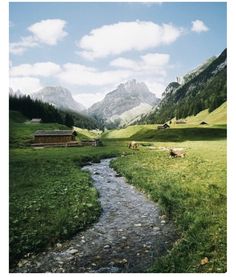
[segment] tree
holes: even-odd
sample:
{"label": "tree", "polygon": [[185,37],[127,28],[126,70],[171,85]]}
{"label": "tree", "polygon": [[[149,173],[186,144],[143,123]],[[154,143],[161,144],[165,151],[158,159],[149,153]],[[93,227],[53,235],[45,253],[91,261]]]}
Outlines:
{"label": "tree", "polygon": [[74,126],[74,122],[73,118],[70,114],[66,113],[65,117],[65,121],[64,124],[69,127],[70,127]]}

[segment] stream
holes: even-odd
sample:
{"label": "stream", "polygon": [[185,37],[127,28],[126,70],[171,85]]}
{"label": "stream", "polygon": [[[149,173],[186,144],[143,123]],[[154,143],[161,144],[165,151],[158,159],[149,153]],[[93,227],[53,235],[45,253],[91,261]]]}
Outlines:
{"label": "stream", "polygon": [[134,187],[126,182],[125,178],[121,177],[109,166],[111,159],[104,159],[99,163],[95,163],[84,166],[83,170],[90,171],[94,185],[98,191],[102,209],[101,215],[97,222],[84,231],[80,232],[71,239],[62,243],[58,243],[53,247],[48,249],[44,252],[30,257],[23,260],[18,265],[14,272],[53,272],[62,273],[66,272],[71,273],[87,272],[96,273],[145,272],[159,256],[166,252],[171,246],[175,238],[175,230],[172,223],[167,220],[165,216],[160,216],[160,208]]}

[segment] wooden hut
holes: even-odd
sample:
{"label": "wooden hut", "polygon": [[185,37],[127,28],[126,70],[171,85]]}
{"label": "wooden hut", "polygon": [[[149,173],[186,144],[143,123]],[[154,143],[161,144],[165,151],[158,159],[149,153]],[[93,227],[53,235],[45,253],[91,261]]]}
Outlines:
{"label": "wooden hut", "polygon": [[157,129],[166,129],[171,127],[166,123],[160,126],[157,126]]}
{"label": "wooden hut", "polygon": [[34,143],[39,144],[51,144],[49,143],[56,144],[60,144],[67,143],[73,141],[75,141],[75,137],[72,130],[39,130],[34,133]]}
{"label": "wooden hut", "polygon": [[33,123],[41,123],[42,122],[41,118],[32,118],[30,122]]}

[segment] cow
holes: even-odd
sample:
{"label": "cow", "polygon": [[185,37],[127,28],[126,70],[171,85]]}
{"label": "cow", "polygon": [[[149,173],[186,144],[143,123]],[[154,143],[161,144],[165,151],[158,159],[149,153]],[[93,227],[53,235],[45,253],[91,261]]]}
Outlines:
{"label": "cow", "polygon": [[169,151],[170,155],[170,158],[174,158],[179,157],[184,158],[186,154],[184,150],[182,149],[184,148],[171,148]]}
{"label": "cow", "polygon": [[133,141],[128,144],[128,148],[135,150],[138,150],[139,146],[139,144],[137,142]]}

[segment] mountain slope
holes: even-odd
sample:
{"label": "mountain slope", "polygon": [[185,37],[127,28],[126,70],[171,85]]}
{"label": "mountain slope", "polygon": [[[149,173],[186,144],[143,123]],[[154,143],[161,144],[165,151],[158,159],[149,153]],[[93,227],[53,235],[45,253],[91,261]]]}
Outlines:
{"label": "mountain slope", "polygon": [[77,112],[81,112],[85,110],[85,107],[74,100],[69,90],[65,88],[61,87],[57,87],[49,86],[51,87],[46,87],[31,95],[32,99],[37,99],[43,102],[46,102],[52,104],[52,105],[62,109],[71,110]]}
{"label": "mountain slope", "polygon": [[218,57],[208,64],[206,68],[196,75],[194,73],[192,79],[182,85],[174,82],[170,83],[163,95],[163,97],[159,105],[149,114],[143,117],[140,121],[140,123],[149,123],[164,122],[176,117],[177,119],[182,118],[196,114],[205,109],[209,109],[209,113],[218,107],[227,100],[227,94],[227,50],[225,49]]}
{"label": "mountain slope", "polygon": [[128,123],[141,114],[150,110],[154,105],[158,103],[158,100],[154,94],[150,92],[147,86],[143,83],[139,83],[135,80],[132,80],[120,85],[114,90],[106,95],[104,99],[100,102],[96,103],[90,107],[88,111],[90,115],[92,115],[102,119],[108,124],[110,123],[114,123],[117,125],[123,125]]}

